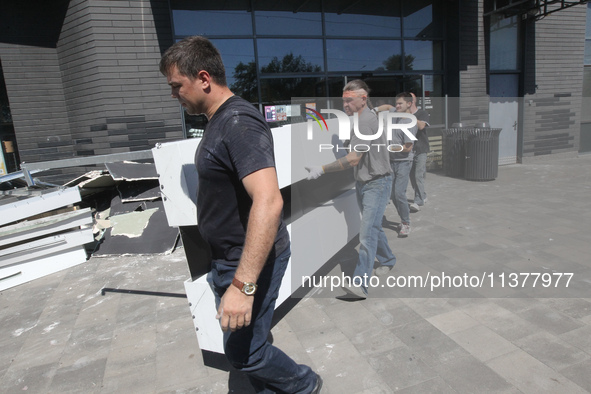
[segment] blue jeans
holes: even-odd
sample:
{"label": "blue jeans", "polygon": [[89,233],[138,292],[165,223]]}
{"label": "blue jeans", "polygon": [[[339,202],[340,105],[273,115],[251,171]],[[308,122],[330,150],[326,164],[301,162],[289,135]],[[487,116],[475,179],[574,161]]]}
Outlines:
{"label": "blue jeans", "polygon": [[[234,332],[228,331],[224,333],[224,348],[227,358],[236,369],[246,373],[257,393],[310,393],[314,388],[317,378],[315,373],[307,365],[299,365],[283,352],[269,343],[268,338],[280,285],[291,254],[289,247],[277,257],[270,256],[257,281],[258,286],[253,307],[251,324]],[[207,278],[214,292],[216,299],[216,310],[219,306],[220,300],[226,290],[230,286],[236,270],[236,266],[230,266],[214,260],[212,264],[212,269]]]}
{"label": "blue jeans", "polygon": [[406,224],[410,224],[410,212],[406,192],[409,180],[410,171],[412,166],[412,161],[408,160],[402,161],[392,161],[391,165],[393,172],[393,182],[391,196],[393,202],[401,219],[402,223]]}
{"label": "blue jeans", "polygon": [[419,154],[415,154],[410,176],[410,180],[414,191],[414,203],[420,206],[424,205],[424,200],[426,199],[427,195],[425,191],[426,164],[427,158],[427,153],[421,153]]}
{"label": "blue jeans", "polygon": [[[396,258],[392,252],[388,244],[387,239],[382,227],[382,219],[391,193],[392,177],[390,174],[368,182],[356,182],[357,199],[362,215],[359,236],[360,244],[359,259],[352,277],[363,277],[367,274],[367,281],[371,278],[374,262],[376,258],[381,265],[392,266],[396,263]],[[362,289],[367,293],[367,283],[363,283]],[[359,279],[355,279],[355,284],[359,285]]]}

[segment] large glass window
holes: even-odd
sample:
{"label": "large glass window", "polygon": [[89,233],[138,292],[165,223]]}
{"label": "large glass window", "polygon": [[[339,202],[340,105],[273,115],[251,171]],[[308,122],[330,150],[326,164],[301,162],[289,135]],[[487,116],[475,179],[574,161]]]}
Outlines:
{"label": "large glass window", "polygon": [[265,11],[257,11],[255,14],[257,35],[288,35],[305,36],[322,35],[321,12],[316,12],[312,13],[308,12],[301,12]]}
{"label": "large glass window", "polygon": [[581,152],[591,152],[591,3],[587,3],[587,10],[584,61],[583,88],[581,108],[581,128],[579,150]]}
{"label": "large glass window", "polygon": [[496,14],[491,15],[490,40],[490,68],[492,71],[497,70],[515,70],[519,69],[519,40],[518,21],[517,16],[505,18]]}
{"label": "large glass window", "polygon": [[325,24],[327,36],[332,37],[336,36],[345,37],[368,37],[399,38],[401,35],[401,23],[400,19],[401,1],[390,1],[374,0],[354,1],[324,0]]}
{"label": "large glass window", "polygon": [[237,94],[250,101],[257,101],[258,98],[256,76],[257,78],[253,39],[211,39],[212,43],[218,48],[224,62],[228,86]]}
{"label": "large glass window", "polygon": [[401,42],[397,40],[361,40],[345,39],[335,40],[327,40],[327,49],[328,71],[351,71],[362,72],[383,71],[387,70],[392,71],[397,71],[402,69],[401,64]]}
{"label": "large glass window", "polygon": [[173,10],[174,30],[174,35],[179,36],[204,35],[210,36],[223,35],[252,35],[252,17],[250,12],[246,11],[203,10]]}
{"label": "large glass window", "polygon": [[323,97],[325,94],[324,83],[321,78],[273,78],[269,79],[261,79],[261,96],[263,104],[264,103],[288,102],[293,97]]}
{"label": "large glass window", "polygon": [[257,48],[261,73],[302,73],[321,72],[324,68],[322,40],[300,39],[257,39]]}
{"label": "large glass window", "polygon": [[585,35],[585,43],[584,64],[587,65],[591,65],[591,3],[588,3],[587,6],[586,32]]}
{"label": "large glass window", "polygon": [[326,32],[327,36],[372,37],[370,36],[385,37],[400,37],[401,34],[400,27],[401,29],[400,18],[396,16],[368,15],[347,14],[325,13]]}
{"label": "large glass window", "polygon": [[449,13],[449,4],[431,0],[395,1],[367,0],[362,2],[341,0],[236,0],[221,2],[214,0],[169,0],[172,9],[174,38],[178,40],[186,36],[198,34],[210,38],[220,51],[226,67],[228,84],[232,91],[252,102],[260,104],[287,100],[299,95],[303,97],[327,94],[330,89],[339,92],[347,79],[360,78],[374,83],[374,88],[386,95],[404,90],[402,81],[412,76],[441,74],[443,70],[443,51],[445,15]]}
{"label": "large glass window", "polygon": [[444,33],[445,19],[441,17],[445,12],[444,7],[448,6],[447,2],[424,0],[415,0],[405,2],[403,6],[404,10],[404,18],[403,22],[404,28],[404,37],[427,38],[441,37]]}
{"label": "large glass window", "polygon": [[442,43],[438,41],[418,41],[406,40],[404,43],[405,57],[407,60],[407,65],[406,70],[438,70],[442,69]]}

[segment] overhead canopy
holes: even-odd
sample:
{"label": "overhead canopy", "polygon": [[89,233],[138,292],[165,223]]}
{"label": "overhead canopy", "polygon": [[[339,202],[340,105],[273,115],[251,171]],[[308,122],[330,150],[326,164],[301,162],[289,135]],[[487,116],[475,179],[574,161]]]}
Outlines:
{"label": "overhead canopy", "polygon": [[589,0],[574,1],[558,0],[491,0],[486,3],[484,16],[489,16],[493,14],[501,14],[507,17],[518,15],[522,15],[537,20],[541,19],[552,13],[566,9],[578,5],[586,4]]}

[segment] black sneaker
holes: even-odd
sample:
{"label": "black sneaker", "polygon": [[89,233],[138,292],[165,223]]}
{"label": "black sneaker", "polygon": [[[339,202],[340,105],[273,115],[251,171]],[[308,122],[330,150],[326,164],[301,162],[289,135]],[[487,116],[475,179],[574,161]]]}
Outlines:
{"label": "black sneaker", "polygon": [[317,381],[315,386],[311,393],[312,394],[317,394],[321,393],[322,385],[323,385],[323,381],[320,375],[319,374],[315,374],[317,375]]}

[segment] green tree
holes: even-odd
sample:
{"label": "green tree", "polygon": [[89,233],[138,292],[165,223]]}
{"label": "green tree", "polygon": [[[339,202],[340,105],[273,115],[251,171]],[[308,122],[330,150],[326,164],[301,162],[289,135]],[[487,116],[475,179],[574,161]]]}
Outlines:
{"label": "green tree", "polygon": [[[276,79],[268,79],[261,83],[264,93],[265,101],[278,101],[287,100],[292,97],[302,97],[311,94],[310,90],[315,81],[305,78],[278,78]],[[261,74],[296,74],[316,72],[321,72],[321,67],[305,61],[302,55],[295,56],[292,52],[280,59],[275,55],[267,65],[261,67]],[[249,101],[253,102],[257,102],[257,79],[256,66],[254,62],[250,62],[247,64],[240,62],[235,68],[233,74],[235,81],[230,87],[232,91]]]}
{"label": "green tree", "polygon": [[[402,55],[400,54],[389,56],[383,63],[387,70],[402,70]],[[412,55],[405,55],[404,60],[405,70],[413,70],[413,63],[416,57]]]}
{"label": "green tree", "polygon": [[241,61],[235,68],[233,72],[233,77],[235,78],[235,82],[231,84],[230,89],[239,96],[250,102],[258,102],[257,83],[257,79],[256,66],[255,62],[250,62],[246,64]]}

